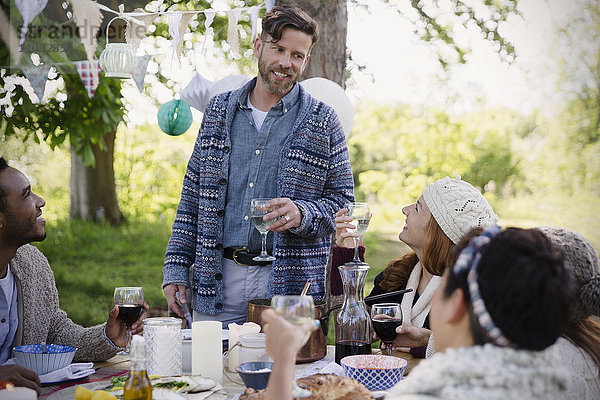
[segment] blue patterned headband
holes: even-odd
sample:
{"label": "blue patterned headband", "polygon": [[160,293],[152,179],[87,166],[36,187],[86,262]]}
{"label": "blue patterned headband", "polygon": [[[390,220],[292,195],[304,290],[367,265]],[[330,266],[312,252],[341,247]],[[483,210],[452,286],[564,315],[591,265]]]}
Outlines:
{"label": "blue patterned headband", "polygon": [[484,230],[481,235],[472,238],[467,246],[461,251],[453,268],[454,273],[460,273],[464,271],[468,271],[467,278],[467,282],[474,312],[480,325],[484,330],[493,343],[501,347],[516,347],[510,340],[506,338],[502,332],[495,324],[486,308],[479,289],[477,268],[481,258],[481,252],[490,242],[493,238],[501,232],[501,227],[497,225],[492,225]]}

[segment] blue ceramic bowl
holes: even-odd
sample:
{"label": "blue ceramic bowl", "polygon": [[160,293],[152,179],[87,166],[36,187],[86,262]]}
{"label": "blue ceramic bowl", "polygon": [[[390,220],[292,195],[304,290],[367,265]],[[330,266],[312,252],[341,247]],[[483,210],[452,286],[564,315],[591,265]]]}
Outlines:
{"label": "blue ceramic bowl", "polygon": [[400,358],[391,356],[375,355],[357,355],[344,357],[340,361],[346,375],[357,380],[363,384],[371,391],[383,391],[389,389],[401,380],[407,365],[407,360]]}
{"label": "blue ceramic bowl", "polygon": [[25,345],[14,347],[15,362],[19,365],[32,370],[39,375],[43,375],[56,370],[61,369],[70,365],[77,349],[71,346],[52,344],[46,345],[46,353],[43,352],[41,343],[32,345]]}
{"label": "blue ceramic bowl", "polygon": [[258,390],[266,388],[273,364],[272,362],[254,361],[256,362],[248,362],[240,363],[236,368],[237,373],[239,374],[247,388],[252,388]]}

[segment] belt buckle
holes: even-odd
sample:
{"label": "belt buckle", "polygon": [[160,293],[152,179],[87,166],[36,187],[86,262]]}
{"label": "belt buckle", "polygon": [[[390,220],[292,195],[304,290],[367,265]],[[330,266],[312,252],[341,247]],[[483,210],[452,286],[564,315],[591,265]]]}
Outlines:
{"label": "belt buckle", "polygon": [[242,248],[235,249],[232,254],[232,258],[234,262],[238,265],[243,266],[247,266],[249,265],[245,264],[238,262],[236,258],[236,254],[241,251],[245,251],[248,249],[245,247],[240,247]]}

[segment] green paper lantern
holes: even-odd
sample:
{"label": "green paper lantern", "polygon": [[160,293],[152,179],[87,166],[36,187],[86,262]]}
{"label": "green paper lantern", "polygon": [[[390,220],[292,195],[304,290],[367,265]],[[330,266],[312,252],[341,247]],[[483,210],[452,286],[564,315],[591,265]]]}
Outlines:
{"label": "green paper lantern", "polygon": [[157,116],[159,125],[162,131],[171,136],[178,136],[186,132],[192,124],[193,119],[190,107],[184,100],[174,99],[159,107]]}

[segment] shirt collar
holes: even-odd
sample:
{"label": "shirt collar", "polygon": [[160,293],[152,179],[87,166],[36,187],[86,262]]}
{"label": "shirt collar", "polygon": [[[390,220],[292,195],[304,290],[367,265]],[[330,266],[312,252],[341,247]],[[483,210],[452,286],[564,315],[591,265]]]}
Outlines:
{"label": "shirt collar", "polygon": [[[283,110],[283,112],[287,112],[293,107],[294,107],[299,100],[300,96],[300,91],[298,82],[296,82],[290,91],[274,106],[272,108],[276,110]],[[249,109],[248,99],[249,94],[251,90],[255,87],[258,77],[255,77],[243,87],[243,88],[238,99],[238,106],[242,109]]]}

